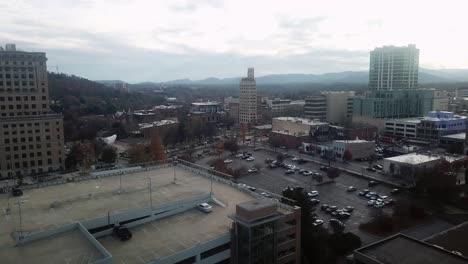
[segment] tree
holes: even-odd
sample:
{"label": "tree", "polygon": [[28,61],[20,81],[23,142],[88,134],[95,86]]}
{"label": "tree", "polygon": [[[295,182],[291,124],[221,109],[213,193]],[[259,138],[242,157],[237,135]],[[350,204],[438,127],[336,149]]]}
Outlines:
{"label": "tree", "polygon": [[369,157],[368,164],[369,162],[369,167],[371,167],[373,163],[377,161],[377,156],[375,154],[371,154]]}
{"label": "tree", "polygon": [[281,153],[280,153],[276,156],[276,160],[280,163],[282,163],[284,160],[284,155]]}
{"label": "tree", "polygon": [[349,150],[345,150],[343,154],[343,160],[347,161],[351,161],[353,158],[351,152]]}
{"label": "tree", "polygon": [[274,135],[270,137],[269,142],[270,148],[271,146],[276,153],[277,147],[278,149],[281,145],[281,141],[279,137]]}
{"label": "tree", "polygon": [[218,157],[219,159],[224,151],[224,142],[220,140],[217,144],[216,147],[216,152],[218,155]]}
{"label": "tree", "polygon": [[245,167],[242,167],[235,169],[232,174],[232,175],[236,181],[242,176],[246,174],[247,174],[247,169]]}
{"label": "tree", "polygon": [[106,163],[114,163],[117,157],[117,149],[114,147],[110,146],[106,146],[102,151],[101,160]]}
{"label": "tree", "polygon": [[327,175],[332,181],[339,176],[340,176],[341,171],[337,168],[331,167],[327,170]]}
{"label": "tree", "polygon": [[165,160],[166,158],[164,145],[163,144],[159,133],[159,129],[156,129],[153,133],[152,137],[151,138],[150,148],[152,156],[153,156],[153,160],[159,161],[161,160]]}
{"label": "tree", "polygon": [[136,164],[140,163],[149,162],[151,159],[151,153],[149,152],[149,148],[142,144],[136,144],[138,145],[133,145],[128,151],[130,158],[129,163],[132,164]]}
{"label": "tree", "polygon": [[239,149],[239,147],[236,140],[229,140],[224,143],[224,148],[229,151],[233,154],[237,153]]}

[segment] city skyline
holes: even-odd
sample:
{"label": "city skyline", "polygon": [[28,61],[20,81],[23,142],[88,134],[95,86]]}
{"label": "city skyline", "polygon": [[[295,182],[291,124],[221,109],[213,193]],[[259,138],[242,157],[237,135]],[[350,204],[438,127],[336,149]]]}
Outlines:
{"label": "city skyline", "polygon": [[[0,37],[7,43],[15,43],[26,51],[41,50],[47,52],[51,70],[78,75],[90,79],[121,79],[129,82],[152,81],[164,81],[184,78],[201,79],[213,76],[229,77],[238,75],[239,70],[252,66],[257,67],[259,76],[280,73],[319,73],[368,70],[369,51],[378,46],[416,44],[421,51],[421,68],[468,68],[468,54],[464,49],[468,41],[464,36],[463,12],[467,4],[461,1],[454,1],[444,6],[431,3],[424,3],[424,12],[419,12],[422,7],[417,3],[391,3],[387,5],[364,0],[360,5],[353,3],[313,3],[302,1],[291,4],[263,2],[245,3],[241,1],[222,1],[208,0],[195,3],[180,1],[168,3],[139,1],[132,3],[115,2],[111,3],[86,1],[79,2],[50,0],[46,8],[31,1],[1,3],[0,10],[3,14],[0,21],[9,26],[0,32]],[[449,13],[442,19],[433,19],[435,13]],[[416,12],[419,19],[413,19]]]}

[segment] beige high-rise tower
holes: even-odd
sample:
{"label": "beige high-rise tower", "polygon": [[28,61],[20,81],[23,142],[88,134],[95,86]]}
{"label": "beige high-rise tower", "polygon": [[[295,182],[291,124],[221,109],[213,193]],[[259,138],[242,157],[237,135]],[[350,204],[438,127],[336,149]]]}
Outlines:
{"label": "beige high-rise tower", "polygon": [[17,51],[15,44],[7,44],[5,49],[0,47],[0,178],[11,176],[40,174],[60,169],[64,163],[64,153],[63,118],[61,114],[53,113],[49,107],[49,97],[46,59],[46,54],[42,52],[31,52]]}
{"label": "beige high-rise tower", "polygon": [[256,82],[254,76],[254,68],[248,68],[248,74],[246,78],[242,78],[240,82],[240,88],[239,111],[239,122],[242,124],[256,124],[258,116],[257,113],[257,101]]}

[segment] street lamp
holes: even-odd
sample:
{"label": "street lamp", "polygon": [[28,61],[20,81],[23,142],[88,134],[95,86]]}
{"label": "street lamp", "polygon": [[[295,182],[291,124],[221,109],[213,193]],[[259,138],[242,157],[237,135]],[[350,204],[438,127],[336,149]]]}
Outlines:
{"label": "street lamp", "polygon": [[175,159],[174,161],[172,161],[173,168],[174,170],[174,174],[173,183],[175,184],[177,179],[176,176],[176,167],[178,163]]}
{"label": "street lamp", "polygon": [[19,198],[16,204],[18,205],[19,215],[19,235],[18,240],[22,240],[23,238],[23,234],[22,221],[22,217],[21,204],[27,202],[27,200],[21,200]]}
{"label": "street lamp", "polygon": [[148,177],[149,191],[150,205],[151,210],[152,208],[152,182],[150,177]]}

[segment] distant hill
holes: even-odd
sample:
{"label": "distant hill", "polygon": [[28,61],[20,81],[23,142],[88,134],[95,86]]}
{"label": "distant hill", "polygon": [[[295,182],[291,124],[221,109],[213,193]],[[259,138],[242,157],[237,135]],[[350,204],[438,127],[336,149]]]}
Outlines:
{"label": "distant hill", "polygon": [[[347,71],[343,72],[320,74],[275,74],[256,77],[257,84],[261,85],[270,84],[293,84],[297,83],[308,84],[306,83],[315,84],[341,84],[345,83],[350,84],[368,84],[368,71]],[[420,68],[419,75],[419,84],[445,83],[468,82],[468,70],[462,69],[455,69],[437,70]],[[202,85],[238,85],[240,81],[241,77],[227,78],[217,78],[211,77],[202,80],[180,79],[160,83],[152,82],[139,83],[130,85],[131,88],[157,88],[166,85],[191,85],[195,86]]]}
{"label": "distant hill", "polygon": [[120,80],[95,80],[94,82],[102,84],[107,86],[112,87],[116,84],[121,83],[126,83]]}
{"label": "distant hill", "polygon": [[115,94],[114,90],[101,83],[95,82],[78,76],[72,75],[60,74],[49,72],[48,75],[50,95],[55,100],[60,99],[66,96],[74,96],[78,97],[83,96],[100,97],[104,98],[112,96]]}

